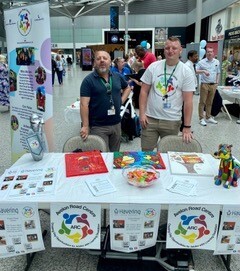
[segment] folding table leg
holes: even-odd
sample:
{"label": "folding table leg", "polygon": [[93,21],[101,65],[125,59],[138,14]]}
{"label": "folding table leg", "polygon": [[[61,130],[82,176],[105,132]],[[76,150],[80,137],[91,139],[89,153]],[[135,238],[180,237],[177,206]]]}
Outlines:
{"label": "folding table leg", "polygon": [[226,255],[226,258],[224,255],[220,255],[225,266],[227,271],[232,271],[230,267],[231,261],[231,255]]}
{"label": "folding table leg", "polygon": [[222,109],[222,112],[227,114],[228,118],[232,121],[232,119],[231,115],[230,115],[228,110],[227,109],[226,104],[225,106],[224,101],[222,105],[224,109],[223,111]]}
{"label": "folding table leg", "polygon": [[[27,271],[28,271],[35,256],[37,252],[33,252],[35,253],[30,253],[26,254],[27,264],[24,270]],[[47,232],[47,230],[44,230],[42,234],[43,238],[46,236]]]}

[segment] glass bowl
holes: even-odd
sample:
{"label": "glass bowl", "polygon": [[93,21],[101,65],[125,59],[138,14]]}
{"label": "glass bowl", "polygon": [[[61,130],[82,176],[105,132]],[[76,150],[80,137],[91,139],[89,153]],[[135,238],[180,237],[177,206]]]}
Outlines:
{"label": "glass bowl", "polygon": [[150,166],[132,165],[134,166],[127,166],[123,168],[123,172],[122,173],[124,177],[127,181],[130,184],[134,186],[141,187],[146,187],[150,186],[157,181],[160,176],[160,174],[154,167]]}

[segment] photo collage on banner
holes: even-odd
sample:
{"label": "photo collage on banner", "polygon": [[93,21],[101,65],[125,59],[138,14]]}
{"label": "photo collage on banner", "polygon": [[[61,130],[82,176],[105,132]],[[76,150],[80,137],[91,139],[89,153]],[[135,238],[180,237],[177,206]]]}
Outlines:
{"label": "photo collage on banner", "polygon": [[111,249],[114,250],[124,252],[132,252],[155,246],[157,238],[161,207],[160,205],[148,204],[110,204],[110,229]]}
{"label": "photo collage on banner", "polygon": [[52,142],[52,118],[53,114],[52,101],[52,87],[51,64],[51,48],[50,29],[49,6],[47,2],[6,10],[4,12],[8,54],[10,80],[10,102],[12,153],[12,162],[14,162],[25,153],[29,151],[26,140],[30,127],[30,118],[33,113],[44,119],[46,136],[47,140],[46,145],[46,149],[51,151],[53,149]]}
{"label": "photo collage on banner", "polygon": [[21,203],[9,203],[0,205],[0,258],[16,256],[39,251],[44,250],[44,246],[41,229],[37,203]]}
{"label": "photo collage on banner", "polygon": [[202,249],[213,250],[215,249],[219,218],[220,207],[213,205],[169,205],[168,217],[167,232],[167,248],[175,248],[198,249]]}
{"label": "photo collage on banner", "polygon": [[67,203],[52,203],[50,207],[51,219],[51,239],[52,247],[63,247],[85,249],[100,249],[101,220],[101,204],[89,204]]}

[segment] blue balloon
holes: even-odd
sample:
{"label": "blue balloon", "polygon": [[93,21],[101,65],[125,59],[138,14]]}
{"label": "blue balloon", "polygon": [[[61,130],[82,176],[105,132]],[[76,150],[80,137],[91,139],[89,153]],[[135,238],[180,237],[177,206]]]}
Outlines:
{"label": "blue balloon", "polygon": [[207,43],[206,40],[201,40],[200,43],[200,48],[204,49]]}
{"label": "blue balloon", "polygon": [[147,49],[147,41],[143,41],[139,44],[144,48]]}
{"label": "blue balloon", "polygon": [[202,59],[206,52],[206,50],[201,48],[200,50],[199,59],[201,60]]}

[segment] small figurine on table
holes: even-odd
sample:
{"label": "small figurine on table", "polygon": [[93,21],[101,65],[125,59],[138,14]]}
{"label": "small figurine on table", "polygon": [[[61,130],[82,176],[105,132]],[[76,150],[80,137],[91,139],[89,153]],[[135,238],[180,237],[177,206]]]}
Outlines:
{"label": "small figurine on table", "polygon": [[220,159],[219,171],[217,177],[216,175],[214,179],[216,185],[220,185],[223,183],[224,188],[230,188],[230,186],[237,187],[238,185],[238,179],[240,176],[240,165],[232,156],[231,151],[232,145],[224,144],[220,144],[217,152],[214,153],[215,156]]}

